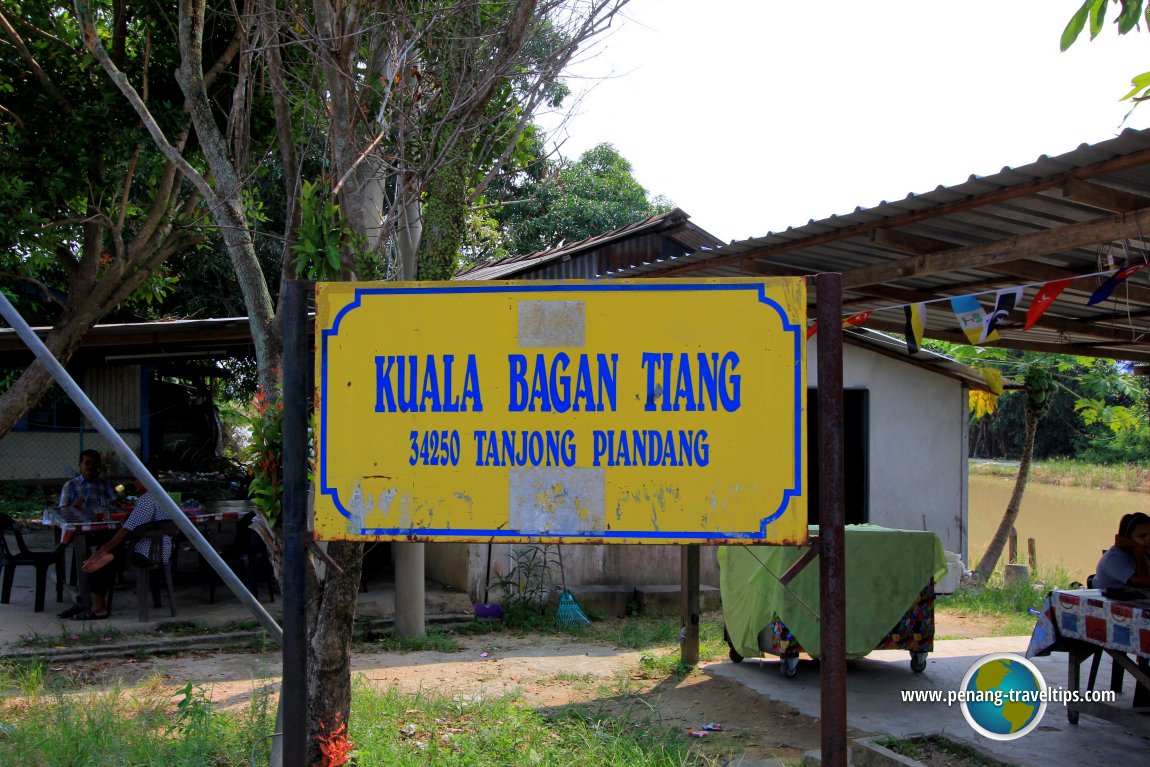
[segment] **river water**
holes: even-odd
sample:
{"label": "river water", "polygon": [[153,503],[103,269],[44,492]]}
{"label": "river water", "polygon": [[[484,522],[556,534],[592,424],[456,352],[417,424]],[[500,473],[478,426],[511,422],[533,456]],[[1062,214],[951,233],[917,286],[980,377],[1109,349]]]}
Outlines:
{"label": "river water", "polygon": [[[1150,494],[1118,490],[1103,490],[1042,484],[1031,481],[1026,488],[1020,513],[1017,521],[1019,562],[1027,562],[1027,538],[1035,538],[1039,571],[1062,565],[1071,577],[1084,583],[1087,575],[1092,574],[1103,550],[1111,545],[1122,515],[1138,511],[1150,514]],[[973,569],[993,536],[1009,501],[1015,479],[971,475],[969,479],[969,546],[967,567]],[[1005,549],[1000,563],[1006,561]]]}

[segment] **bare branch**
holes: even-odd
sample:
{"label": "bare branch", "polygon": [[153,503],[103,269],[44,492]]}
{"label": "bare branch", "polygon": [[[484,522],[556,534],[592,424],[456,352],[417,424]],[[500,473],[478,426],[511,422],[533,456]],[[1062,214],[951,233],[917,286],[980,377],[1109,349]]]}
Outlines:
{"label": "bare branch", "polygon": [[215,192],[205,178],[167,140],[158,124],[137,92],[128,81],[126,75],[115,66],[100,41],[86,0],[75,0],[75,6],[86,47],[102,66],[109,77],[125,97],[136,112],[156,145],[168,160],[176,166],[193,184],[205,199],[214,204],[219,204]]}

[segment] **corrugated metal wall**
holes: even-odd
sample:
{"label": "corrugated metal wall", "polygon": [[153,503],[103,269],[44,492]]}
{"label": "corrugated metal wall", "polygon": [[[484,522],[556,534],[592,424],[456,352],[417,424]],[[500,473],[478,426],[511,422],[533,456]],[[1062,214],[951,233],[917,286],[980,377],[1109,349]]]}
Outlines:
{"label": "corrugated metal wall", "polygon": [[120,429],[139,429],[141,425],[140,403],[141,399],[141,373],[139,365],[124,365],[126,366],[90,368],[85,371],[83,388],[91,400],[113,427]]}
{"label": "corrugated metal wall", "polygon": [[[93,429],[92,424],[85,422],[85,429],[11,431],[0,440],[0,480],[58,480],[76,475],[79,451],[89,448],[98,449],[110,462],[105,471],[112,476],[122,475],[125,470],[114,456],[111,445]],[[138,455],[141,447],[141,368],[138,364],[112,367],[88,368],[78,377],[81,387],[97,408]]]}

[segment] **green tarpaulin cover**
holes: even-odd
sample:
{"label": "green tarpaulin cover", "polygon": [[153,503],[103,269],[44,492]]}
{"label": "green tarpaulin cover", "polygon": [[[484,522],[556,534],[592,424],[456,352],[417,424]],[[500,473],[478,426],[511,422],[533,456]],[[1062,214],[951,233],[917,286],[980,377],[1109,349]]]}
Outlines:
{"label": "green tarpaulin cover", "polygon": [[[845,527],[847,657],[865,657],[895,626],[933,576],[937,583],[946,573],[947,567],[941,543],[935,533],[890,529],[872,525],[853,525]],[[776,580],[802,555],[804,548],[787,546],[726,546],[719,549],[721,597],[726,628],[735,650],[746,657],[759,657],[758,633],[777,615],[811,657],[818,657],[821,649],[819,618],[819,561],[815,557],[786,588]],[[810,536],[818,535],[818,527],[810,527]]]}

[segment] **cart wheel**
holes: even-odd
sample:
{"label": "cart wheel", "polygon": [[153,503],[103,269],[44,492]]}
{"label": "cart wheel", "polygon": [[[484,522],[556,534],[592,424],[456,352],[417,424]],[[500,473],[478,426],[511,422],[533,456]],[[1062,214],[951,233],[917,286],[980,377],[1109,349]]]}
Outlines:
{"label": "cart wheel", "polygon": [[799,663],[799,658],[796,654],[789,656],[785,656],[781,657],[780,672],[784,677],[792,678],[796,675]]}
{"label": "cart wheel", "polygon": [[735,649],[725,626],[724,627],[724,641],[728,644],[729,650],[728,657],[734,663],[741,663],[745,658],[739,653]]}
{"label": "cart wheel", "polygon": [[927,665],[927,661],[928,653],[924,651],[912,651],[911,653],[910,668],[914,674],[919,674],[923,672]]}

